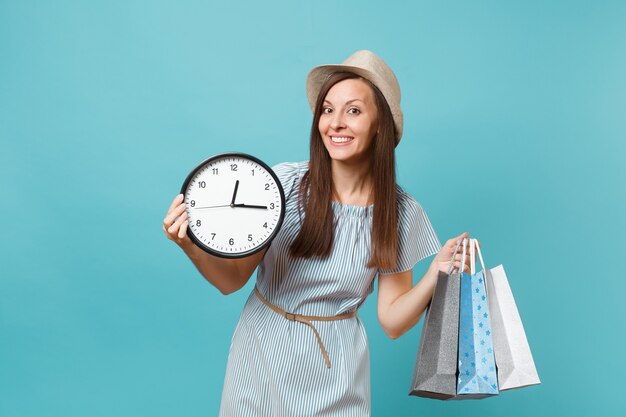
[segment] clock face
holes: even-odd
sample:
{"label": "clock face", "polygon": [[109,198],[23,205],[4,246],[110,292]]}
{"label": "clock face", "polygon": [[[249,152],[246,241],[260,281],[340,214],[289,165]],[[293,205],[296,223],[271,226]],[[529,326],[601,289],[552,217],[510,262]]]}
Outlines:
{"label": "clock face", "polygon": [[215,156],[202,163],[189,174],[181,190],[183,194],[189,221],[188,234],[197,245],[209,253],[222,257],[233,258],[248,256],[262,249],[269,244],[280,228],[284,217],[284,193],[280,183],[274,172],[263,162],[249,155],[238,153],[229,153]]}

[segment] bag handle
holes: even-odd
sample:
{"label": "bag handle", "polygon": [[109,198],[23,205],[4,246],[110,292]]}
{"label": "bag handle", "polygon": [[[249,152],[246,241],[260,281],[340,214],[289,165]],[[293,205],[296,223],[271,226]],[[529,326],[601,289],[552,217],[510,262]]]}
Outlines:
{"label": "bag handle", "polygon": [[459,272],[463,272],[466,255],[466,251],[468,242],[468,239],[464,237],[463,242],[462,260],[461,260]]}
{"label": "bag handle", "polygon": [[471,275],[475,274],[475,249],[474,240],[476,239],[470,239],[469,245],[470,251],[470,273]]}
{"label": "bag handle", "polygon": [[462,239],[459,239],[456,246],[453,254],[452,259],[449,266],[447,271],[447,275],[450,275],[451,271],[452,272],[454,264],[454,260],[458,252],[459,248],[461,244],[465,239],[461,240]]}
{"label": "bag handle", "polygon": [[481,265],[483,270],[486,271],[486,270],[482,255],[477,239],[470,239],[470,245],[471,267],[471,273],[472,275],[476,273],[475,268],[475,252],[477,252],[480,260]]}

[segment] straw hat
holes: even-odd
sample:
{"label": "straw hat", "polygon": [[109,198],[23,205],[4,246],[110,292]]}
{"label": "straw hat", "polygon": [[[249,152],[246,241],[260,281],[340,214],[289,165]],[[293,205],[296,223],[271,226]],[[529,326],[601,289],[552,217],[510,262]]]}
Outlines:
{"label": "straw hat", "polygon": [[349,57],[341,64],[334,64],[317,66],[310,71],[307,77],[306,84],[306,91],[311,110],[315,111],[315,104],[319,94],[321,87],[328,78],[335,72],[352,72],[363,78],[367,79],[381,91],[387,102],[391,110],[396,130],[396,146],[399,142],[403,131],[403,115],[400,105],[400,101],[401,97],[399,84],[391,68],[378,56],[372,52],[367,50],[361,50],[356,52]]}

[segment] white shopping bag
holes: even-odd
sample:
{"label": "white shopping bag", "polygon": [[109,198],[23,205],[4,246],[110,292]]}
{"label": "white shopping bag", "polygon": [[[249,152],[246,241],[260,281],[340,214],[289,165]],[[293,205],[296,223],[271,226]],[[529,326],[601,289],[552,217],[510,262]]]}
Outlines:
{"label": "white shopping bag", "polygon": [[[497,368],[498,384],[500,391],[505,390],[539,384],[540,382],[521,319],[503,266],[499,264],[496,268],[487,269],[485,274],[488,300],[491,317],[491,324],[493,332],[493,343]],[[478,253],[482,261],[482,255],[478,247]]]}

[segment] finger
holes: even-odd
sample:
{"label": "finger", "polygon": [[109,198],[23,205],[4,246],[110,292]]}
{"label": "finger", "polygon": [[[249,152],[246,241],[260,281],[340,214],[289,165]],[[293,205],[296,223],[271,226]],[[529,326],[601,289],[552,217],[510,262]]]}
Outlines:
{"label": "finger", "polygon": [[458,236],[454,238],[455,242],[456,243],[458,243],[460,239],[461,240],[465,238],[469,238],[469,234],[468,232],[464,232]]}
{"label": "finger", "polygon": [[463,233],[454,238],[450,239],[446,242],[446,246],[451,247],[452,249],[456,248],[457,245],[461,243],[463,238],[467,238],[469,237],[469,233],[467,232],[463,232]]}
{"label": "finger", "polygon": [[[463,272],[470,272],[470,268],[468,264],[463,264]],[[461,270],[461,262],[455,262],[454,265],[455,268],[459,270]]]}
{"label": "finger", "polygon": [[171,234],[170,232],[169,234],[168,228],[165,227],[165,224],[163,227],[164,234],[165,233],[167,238],[171,240],[174,240],[174,238]]}
{"label": "finger", "polygon": [[186,220],[181,224],[181,226],[179,229],[178,236],[181,240],[182,239],[186,236],[187,229],[190,221]]}
{"label": "finger", "polygon": [[163,222],[165,226],[169,228],[175,220],[178,217],[185,211],[186,205],[185,203],[181,203],[180,205],[176,207],[170,212],[168,214],[165,218]]}
{"label": "finger", "polygon": [[[459,261],[455,262],[454,263],[454,268],[458,270],[461,270],[461,262]],[[463,272],[470,272],[470,269],[468,265],[464,265],[463,268]]]}
{"label": "finger", "polygon": [[173,238],[178,234],[178,229],[182,220],[180,220],[180,216],[179,218],[175,219],[172,223],[167,229],[167,233],[170,234],[170,237]]}
{"label": "finger", "polygon": [[[470,273],[471,269],[469,264],[464,264],[463,267],[463,272],[465,272]],[[459,261],[455,261],[454,264],[454,268],[458,270],[462,269],[461,268],[461,262]]]}
{"label": "finger", "polygon": [[178,230],[180,227],[181,223],[187,219],[187,214],[188,213],[184,212],[176,220],[168,229],[168,232],[173,235],[177,235],[178,234]]}
{"label": "finger", "polygon": [[452,249],[453,249],[456,247],[459,242],[459,238],[458,236],[450,239],[446,242],[446,246],[447,246]]}
{"label": "finger", "polygon": [[180,204],[183,200],[183,194],[178,194],[174,199],[170,206],[168,210],[168,213],[172,211],[174,207],[175,207]]}
{"label": "finger", "polygon": [[[461,261],[463,256],[461,252],[460,251],[455,254],[457,255],[454,255],[454,260],[459,262]],[[466,253],[466,259],[469,260],[470,255],[468,254],[470,253]],[[470,262],[469,261],[465,261],[468,262]]]}
{"label": "finger", "polygon": [[[460,264],[462,261],[462,255],[458,254],[457,254],[454,259],[454,261]],[[470,264],[469,255],[466,255],[465,264],[468,265]]]}

